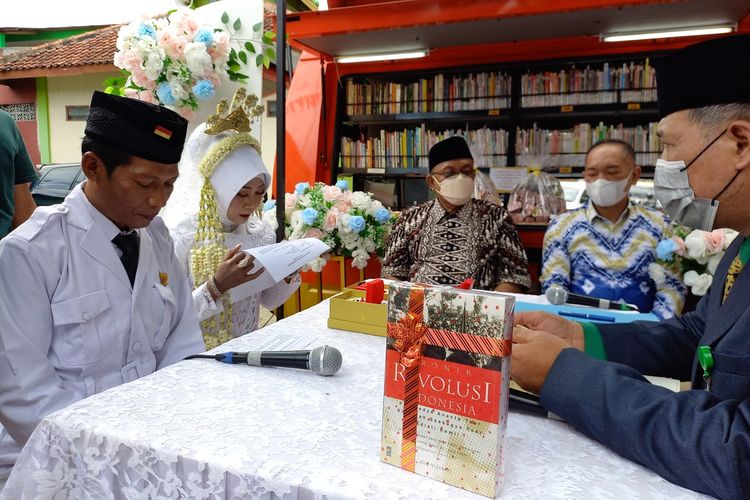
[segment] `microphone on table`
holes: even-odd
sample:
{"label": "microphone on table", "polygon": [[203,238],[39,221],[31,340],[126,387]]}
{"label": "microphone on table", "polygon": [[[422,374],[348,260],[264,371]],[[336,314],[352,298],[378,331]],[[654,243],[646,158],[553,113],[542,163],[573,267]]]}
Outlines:
{"label": "microphone on table", "polygon": [[577,294],[569,292],[559,285],[554,284],[549,287],[545,293],[547,299],[552,305],[572,304],[590,306],[604,309],[608,309],[628,311],[639,311],[636,305],[621,303],[589,296]]}
{"label": "microphone on table", "polygon": [[333,346],[323,345],[310,350],[272,351],[228,352],[213,355],[207,354],[190,355],[184,359],[207,358],[231,364],[247,364],[251,366],[267,366],[302,369],[308,369],[319,375],[330,376],[338,372],[342,364],[342,353]]}

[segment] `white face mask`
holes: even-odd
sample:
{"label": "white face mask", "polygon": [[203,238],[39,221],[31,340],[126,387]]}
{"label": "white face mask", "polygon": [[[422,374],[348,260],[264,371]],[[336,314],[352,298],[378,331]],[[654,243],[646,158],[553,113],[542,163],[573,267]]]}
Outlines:
{"label": "white face mask", "polygon": [[622,200],[628,193],[624,190],[630,181],[630,177],[617,181],[611,181],[603,179],[598,179],[592,182],[586,182],[586,191],[590,199],[596,206],[605,207],[609,207],[615,205]]}
{"label": "white face mask", "polygon": [[449,203],[456,206],[462,206],[470,201],[474,192],[474,180],[469,176],[462,174],[458,174],[445,179],[441,182],[437,182],[435,178],[437,186],[437,192]]}
{"label": "white face mask", "polygon": [[690,185],[687,169],[727,131],[725,130],[712,141],[687,165],[682,160],[676,161],[657,160],[654,175],[654,190],[657,198],[667,213],[674,222],[705,231],[709,231],[713,229],[719,205],[718,197],[733,183],[740,171],[738,171],[735,175],[713,199],[701,198],[696,198],[693,190]]}

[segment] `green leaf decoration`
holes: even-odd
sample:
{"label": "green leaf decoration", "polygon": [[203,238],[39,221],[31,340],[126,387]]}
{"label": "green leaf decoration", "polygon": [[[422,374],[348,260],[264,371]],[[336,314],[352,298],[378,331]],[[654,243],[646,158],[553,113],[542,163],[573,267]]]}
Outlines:
{"label": "green leaf decoration", "polygon": [[241,65],[236,63],[230,63],[229,66],[230,70],[235,72],[240,70],[241,69]]}
{"label": "green leaf decoration", "polygon": [[241,21],[238,17],[238,19],[236,19],[233,25],[233,28],[237,31],[239,31],[241,27]]}
{"label": "green leaf decoration", "polygon": [[265,57],[261,54],[258,54],[256,57],[256,66],[260,67],[263,63],[263,58]]}
{"label": "green leaf decoration", "polygon": [[229,14],[228,16],[227,12],[223,12],[221,18],[221,22],[226,25],[229,21]]}
{"label": "green leaf decoration", "polygon": [[261,22],[260,22],[253,25],[252,30],[255,32],[259,32],[261,31],[263,27],[263,23]]}
{"label": "green leaf decoration", "polygon": [[247,54],[243,51],[238,52],[239,58],[241,60],[243,64],[247,64],[248,58],[247,59]]}
{"label": "green leaf decoration", "polygon": [[249,78],[249,76],[241,73],[235,73],[235,77],[236,77],[239,79],[245,80]]}
{"label": "green leaf decoration", "polygon": [[271,43],[276,37],[276,33],[272,31],[265,31],[263,35],[263,41],[266,43]]}
{"label": "green leaf decoration", "polygon": [[254,45],[250,42],[245,42],[244,46],[247,51],[251,53],[256,53],[256,51]]}
{"label": "green leaf decoration", "polygon": [[231,48],[230,53],[230,59],[237,59],[237,54],[234,48]]}
{"label": "green leaf decoration", "polygon": [[276,56],[274,48],[271,47],[267,47],[265,50],[265,55],[270,58],[273,59],[275,59],[275,55]]}
{"label": "green leaf decoration", "polygon": [[264,55],[263,58],[263,64],[266,69],[268,69],[270,66],[271,59],[268,56]]}

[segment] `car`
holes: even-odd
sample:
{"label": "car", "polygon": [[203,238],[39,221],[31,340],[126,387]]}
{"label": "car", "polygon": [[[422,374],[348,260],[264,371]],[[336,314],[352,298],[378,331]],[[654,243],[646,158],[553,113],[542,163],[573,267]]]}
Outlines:
{"label": "car", "polygon": [[[589,198],[585,190],[586,184],[584,180],[561,180],[561,184],[563,189],[567,210],[573,210],[585,204]],[[639,179],[637,183],[631,187],[630,194],[631,203],[647,206],[653,208],[661,209],[661,205],[656,198],[653,186],[653,180],[647,179]]]}
{"label": "car", "polygon": [[61,203],[71,190],[85,178],[79,163],[44,164],[38,171],[39,180],[32,185],[31,193],[38,207]]}

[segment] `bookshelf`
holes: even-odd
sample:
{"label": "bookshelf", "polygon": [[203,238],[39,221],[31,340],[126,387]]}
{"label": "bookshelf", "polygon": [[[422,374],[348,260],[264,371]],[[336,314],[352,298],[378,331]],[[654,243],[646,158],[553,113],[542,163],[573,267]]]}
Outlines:
{"label": "bookshelf", "polygon": [[631,143],[646,177],[651,176],[661,148],[655,129],[658,119],[653,61],[661,54],[653,53],[546,61],[520,62],[464,68],[447,68],[409,72],[347,75],[338,87],[333,178],[342,175],[352,176],[356,189],[364,189],[365,181],[395,185],[393,208],[405,208],[401,200],[426,198],[426,185],[424,196],[408,196],[407,190],[417,189],[420,184],[410,180],[424,177],[427,173],[429,147],[450,135],[462,135],[467,139],[480,169],[507,166],[538,166],[559,177],[581,178],[586,150],[596,141],[607,138],[621,139]]}

